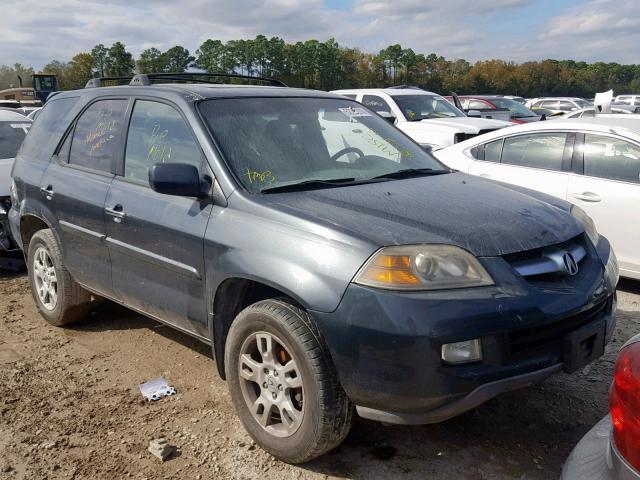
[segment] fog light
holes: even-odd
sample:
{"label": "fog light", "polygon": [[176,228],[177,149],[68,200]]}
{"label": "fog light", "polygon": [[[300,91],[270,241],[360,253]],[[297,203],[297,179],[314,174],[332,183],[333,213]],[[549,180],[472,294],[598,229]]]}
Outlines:
{"label": "fog light", "polygon": [[474,362],[482,360],[482,351],[480,338],[471,340],[447,344],[443,344],[441,351],[442,360],[447,363],[454,364],[458,364]]}

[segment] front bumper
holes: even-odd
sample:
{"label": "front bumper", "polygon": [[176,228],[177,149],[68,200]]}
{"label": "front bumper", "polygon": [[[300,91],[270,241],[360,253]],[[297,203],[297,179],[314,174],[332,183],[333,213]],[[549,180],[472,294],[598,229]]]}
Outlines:
{"label": "front bumper", "polygon": [[613,444],[611,418],[608,414],[590,430],[580,441],[571,453],[564,465],[561,480],[640,480],[640,473],[636,472],[621,456]]}
{"label": "front bumper", "polygon": [[[326,339],[343,386],[361,416],[389,423],[419,424],[440,422],[466,411],[503,392],[531,384],[567,367],[563,352],[563,341],[570,334],[595,322],[602,322],[605,328],[604,343],[610,340],[615,324],[615,282],[607,277],[604,266],[610,250],[607,240],[602,239],[597,250],[591,247],[591,261],[570,281],[534,284],[521,277],[501,258],[481,258],[482,263],[496,281],[496,286],[469,289],[423,292],[392,292],[351,284],[338,307],[333,313],[313,313]],[[483,361],[462,365],[445,365],[441,359],[441,344],[475,339],[482,340]]]}

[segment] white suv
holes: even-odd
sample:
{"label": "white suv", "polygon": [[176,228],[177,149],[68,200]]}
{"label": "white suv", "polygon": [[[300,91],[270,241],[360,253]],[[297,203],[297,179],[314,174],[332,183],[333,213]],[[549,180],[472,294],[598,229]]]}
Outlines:
{"label": "white suv", "polygon": [[382,116],[392,120],[397,127],[422,146],[430,148],[434,151],[467,139],[505,127],[510,126],[509,122],[479,118],[468,117],[440,95],[413,87],[400,88],[392,87],[383,89],[349,89],[337,90],[332,92],[355,100],[375,111]]}
{"label": "white suv", "polygon": [[640,106],[640,95],[636,94],[628,94],[626,95],[619,95],[615,97],[615,102],[618,103],[622,103],[631,105],[636,106]]}

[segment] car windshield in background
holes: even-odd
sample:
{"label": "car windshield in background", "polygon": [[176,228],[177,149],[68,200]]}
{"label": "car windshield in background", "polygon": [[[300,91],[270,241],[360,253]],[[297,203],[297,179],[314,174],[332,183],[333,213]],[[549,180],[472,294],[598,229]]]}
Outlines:
{"label": "car windshield in background", "polygon": [[393,98],[405,116],[408,121],[417,121],[425,119],[445,118],[454,117],[465,117],[463,113],[442,97],[433,95],[395,95]]}
{"label": "car windshield in background", "polygon": [[279,190],[294,185],[322,188],[328,186],[379,181],[398,177],[398,172],[402,170],[410,176],[412,172],[416,175],[447,172],[445,167],[385,120],[363,106],[353,101],[327,98],[235,98],[231,99],[212,99],[201,103],[199,107],[230,167],[245,188],[254,193]]}
{"label": "car windshield in background", "polygon": [[526,118],[537,117],[538,115],[534,112],[518,102],[510,99],[496,97],[489,100],[498,108],[503,109],[508,109],[511,113],[511,118]]}
{"label": "car windshield in background", "polygon": [[573,101],[581,108],[585,108],[593,106],[593,102],[589,102],[585,100],[581,99],[577,99]]}
{"label": "car windshield in background", "polygon": [[24,139],[28,129],[31,124],[26,122],[8,122],[0,122],[0,159],[14,158]]}

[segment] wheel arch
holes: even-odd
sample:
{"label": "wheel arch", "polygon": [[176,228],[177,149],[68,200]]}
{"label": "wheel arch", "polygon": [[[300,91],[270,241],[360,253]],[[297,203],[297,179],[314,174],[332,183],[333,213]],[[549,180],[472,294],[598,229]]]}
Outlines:
{"label": "wheel arch", "polygon": [[219,375],[225,380],[224,361],[226,339],[230,328],[238,313],[250,305],[259,301],[274,298],[281,298],[303,309],[308,310],[308,306],[300,299],[286,289],[269,283],[263,280],[243,277],[229,277],[220,283],[213,294],[213,304],[212,315],[209,324],[210,337],[212,341],[213,355]]}

